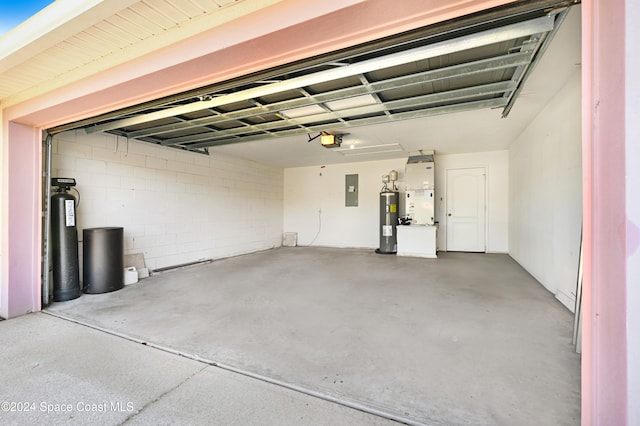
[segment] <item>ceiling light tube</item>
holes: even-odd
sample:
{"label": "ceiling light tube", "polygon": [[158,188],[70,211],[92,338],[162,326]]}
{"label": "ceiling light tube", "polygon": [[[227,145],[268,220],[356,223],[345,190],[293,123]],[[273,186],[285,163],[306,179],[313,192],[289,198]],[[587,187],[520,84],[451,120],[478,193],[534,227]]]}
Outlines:
{"label": "ceiling light tube", "polygon": [[371,155],[387,153],[396,152],[400,152],[402,151],[401,147],[396,149],[392,149],[376,151],[360,152],[355,152],[343,151],[339,153],[343,155],[344,156],[352,156],[367,155]]}

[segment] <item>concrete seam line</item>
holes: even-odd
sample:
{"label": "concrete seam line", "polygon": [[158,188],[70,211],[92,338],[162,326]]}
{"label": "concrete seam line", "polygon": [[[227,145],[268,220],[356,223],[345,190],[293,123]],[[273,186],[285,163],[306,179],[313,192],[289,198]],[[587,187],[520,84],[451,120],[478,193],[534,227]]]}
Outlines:
{"label": "concrete seam line", "polygon": [[247,371],[201,357],[196,354],[192,354],[180,351],[108,329],[57,313],[43,309],[42,313],[53,317],[80,325],[149,347],[199,362],[231,372],[278,386],[310,396],[369,414],[395,421],[401,423],[413,426],[427,426],[423,423],[413,420],[355,402],[341,399],[327,394],[305,388],[300,386]]}
{"label": "concrete seam line", "polygon": [[120,423],[122,425],[128,422],[139,415],[148,407],[164,398],[167,395],[180,387],[189,381],[198,374],[199,374],[209,367],[205,366],[190,375],[181,382],[162,393],[154,399],[148,402],[135,412],[129,415],[125,420]]}

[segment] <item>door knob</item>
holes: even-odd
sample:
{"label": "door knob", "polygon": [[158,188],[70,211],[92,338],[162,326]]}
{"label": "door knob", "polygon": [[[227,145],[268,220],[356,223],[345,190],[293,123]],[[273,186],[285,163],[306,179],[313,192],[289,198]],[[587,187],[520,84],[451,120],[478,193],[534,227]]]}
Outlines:
{"label": "door knob", "polygon": [[452,213],[448,213],[448,216],[452,216]]}

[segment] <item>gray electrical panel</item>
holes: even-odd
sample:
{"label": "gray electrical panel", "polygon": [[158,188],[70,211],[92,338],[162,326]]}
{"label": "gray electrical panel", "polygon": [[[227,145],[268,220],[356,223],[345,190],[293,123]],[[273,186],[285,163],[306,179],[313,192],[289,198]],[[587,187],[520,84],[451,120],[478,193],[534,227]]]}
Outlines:
{"label": "gray electrical panel", "polygon": [[345,176],[345,207],[358,207],[358,174],[349,174]]}

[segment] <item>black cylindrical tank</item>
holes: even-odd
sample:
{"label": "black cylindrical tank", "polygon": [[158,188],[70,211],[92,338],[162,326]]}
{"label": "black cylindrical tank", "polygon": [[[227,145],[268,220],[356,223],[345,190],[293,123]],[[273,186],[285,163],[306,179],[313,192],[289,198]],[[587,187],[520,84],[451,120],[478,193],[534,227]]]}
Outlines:
{"label": "black cylindrical tank", "polygon": [[83,290],[85,293],[92,294],[104,293],[114,291],[124,287],[123,232],[123,227],[102,227],[100,228],[91,228],[83,230]]}
{"label": "black cylindrical tank", "polygon": [[75,208],[76,200],[74,196],[63,191],[55,194],[51,198],[51,232],[53,295],[53,301],[65,301],[74,299],[80,296],[81,292],[79,277],[78,244]]}
{"label": "black cylindrical tank", "polygon": [[394,191],[385,191],[380,193],[380,246],[377,252],[384,253],[396,253],[397,249],[397,243],[396,226],[398,222],[398,209],[399,193]]}

